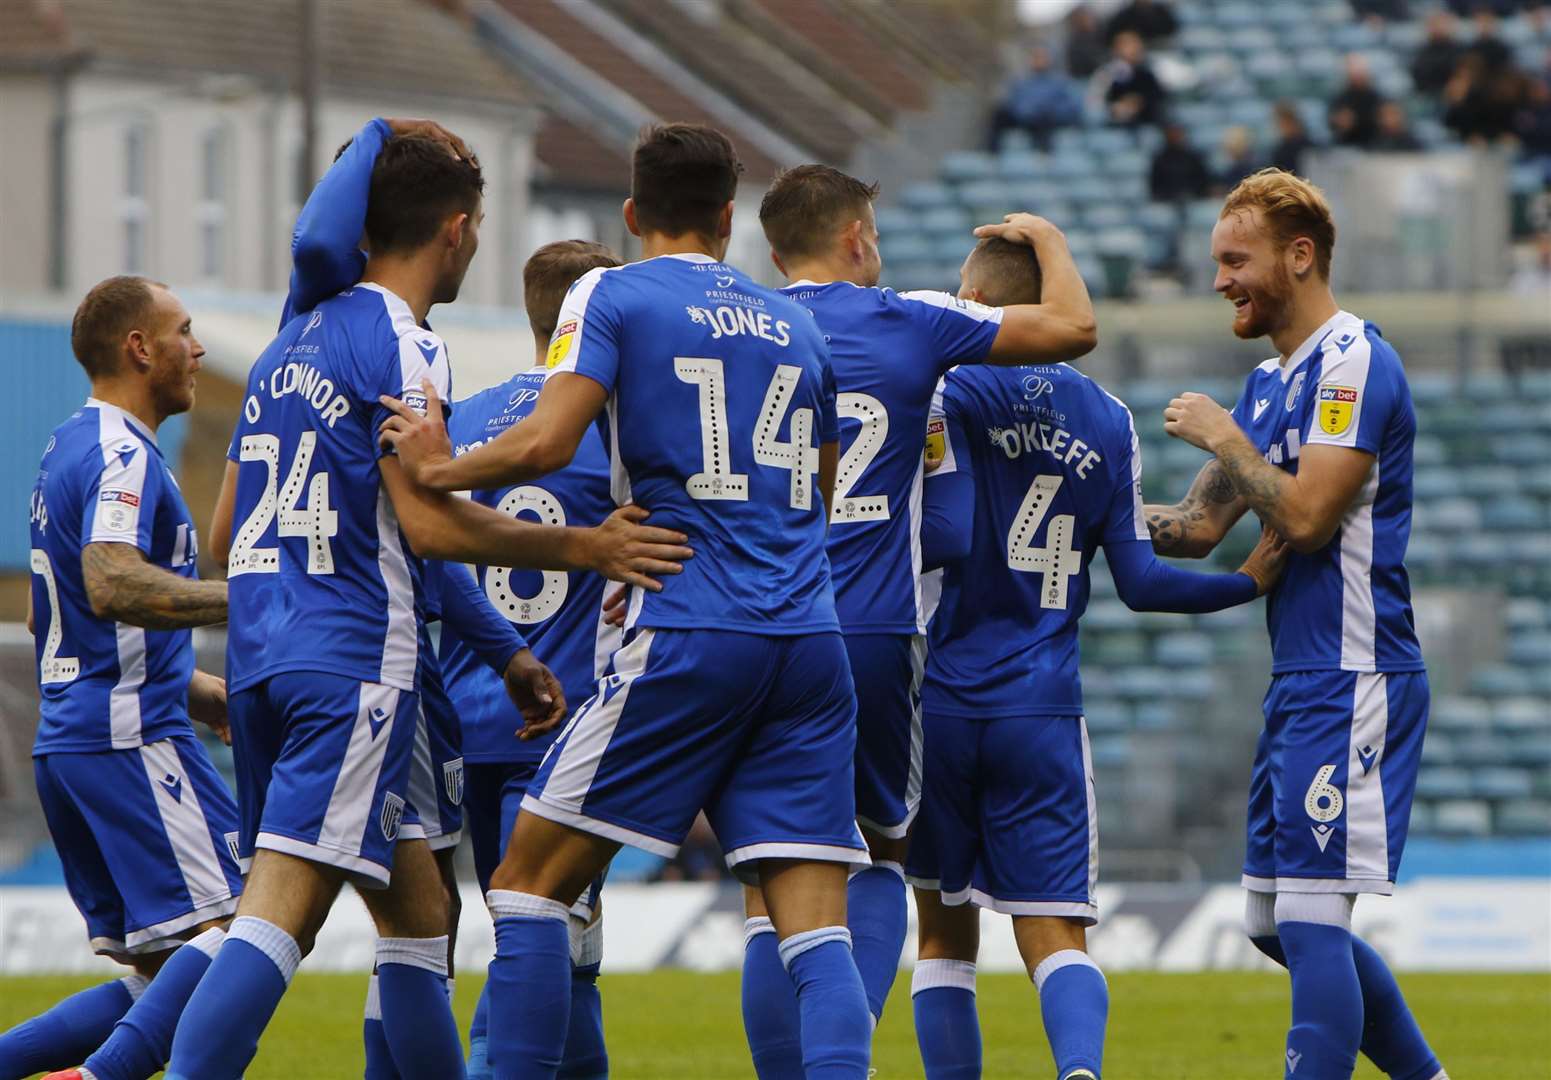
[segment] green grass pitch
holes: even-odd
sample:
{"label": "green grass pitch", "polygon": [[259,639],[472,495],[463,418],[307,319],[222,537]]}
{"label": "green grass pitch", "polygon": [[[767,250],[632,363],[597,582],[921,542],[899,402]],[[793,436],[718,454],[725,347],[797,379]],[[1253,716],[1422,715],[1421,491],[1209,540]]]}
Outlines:
{"label": "green grass pitch", "polygon": [[[1110,975],[1111,1005],[1105,1074],[1114,1080],[1249,1080],[1280,1077],[1282,1042],[1288,1011],[1288,983],[1279,974],[1178,974],[1127,973]],[[614,1077],[728,1080],[752,1076],[742,1039],[737,976],[663,972],[645,975],[606,975],[601,982]],[[1407,975],[1401,982],[1435,1050],[1457,1080],[1534,1080],[1551,1077],[1551,975]],[[360,1022],[365,976],[302,975],[292,987],[267,1032],[246,1080],[331,1080],[361,1076]],[[1053,1072],[1032,987],[1025,978],[983,975],[978,986],[987,1080],[1049,1076]],[[876,1038],[873,1064],[879,1080],[920,1077],[908,997],[908,973],[902,973]],[[92,981],[77,978],[0,978],[0,1031]],[[458,979],[456,1012],[465,1028],[480,989],[477,977]],[[1363,1060],[1356,1076],[1369,1080],[1381,1075]]]}

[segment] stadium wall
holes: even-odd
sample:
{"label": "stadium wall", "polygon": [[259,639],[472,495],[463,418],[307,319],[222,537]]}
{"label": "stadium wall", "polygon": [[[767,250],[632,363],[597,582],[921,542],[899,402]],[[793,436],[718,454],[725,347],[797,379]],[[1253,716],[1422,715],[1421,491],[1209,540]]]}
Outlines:
{"label": "stadium wall", "polygon": [[[1392,898],[1365,897],[1356,908],[1355,928],[1400,971],[1551,971],[1551,879],[1454,878],[1425,880],[1401,886]],[[1099,886],[1102,921],[1090,934],[1090,951],[1106,970],[1202,971],[1271,969],[1272,965],[1255,951],[1242,933],[1243,891],[1235,885],[1207,886]],[[737,970],[743,955],[742,889],[732,884],[609,885],[605,895],[605,971],[620,973],[679,968],[708,972]],[[0,887],[0,975],[81,973],[112,970],[114,964],[86,950],[82,925],[65,889],[58,887]],[[336,906],[306,964],[309,971],[367,972],[373,963],[375,935],[363,904],[347,902]],[[492,931],[478,889],[465,885],[456,964],[464,970],[483,969],[494,950]],[[983,913],[980,969],[991,973],[1022,970],[1008,918]],[[913,964],[914,905],[903,967]]]}

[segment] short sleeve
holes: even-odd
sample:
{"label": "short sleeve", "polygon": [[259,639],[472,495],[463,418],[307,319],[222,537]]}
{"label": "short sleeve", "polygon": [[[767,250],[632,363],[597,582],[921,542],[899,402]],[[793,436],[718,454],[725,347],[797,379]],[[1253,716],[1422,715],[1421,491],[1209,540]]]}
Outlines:
{"label": "short sleeve", "polygon": [[1002,324],[1003,310],[956,297],[945,292],[922,290],[900,294],[899,298],[923,340],[929,341],[940,366],[939,373],[944,373],[955,364],[980,362],[989,354]]}
{"label": "short sleeve", "polygon": [[563,371],[584,375],[596,381],[612,395],[618,375],[621,340],[621,318],[604,285],[609,268],[595,268],[577,280],[570,289],[561,308],[546,356],[546,378]]}
{"label": "short sleeve", "polygon": [[1340,339],[1327,343],[1318,384],[1315,388],[1312,417],[1303,438],[1304,445],[1329,445],[1353,448],[1377,455],[1396,404],[1395,378],[1398,374],[1398,360],[1386,343],[1363,334],[1347,338],[1348,344],[1342,349]]}
{"label": "short sleeve", "polygon": [[131,544],[149,555],[157,501],[163,489],[163,465],[139,438],[130,433],[117,438],[105,440],[99,446],[100,453],[87,458],[83,464],[89,479],[84,492],[82,530],[83,544],[103,542]]}
{"label": "short sleeve", "polygon": [[1121,417],[1116,420],[1116,436],[1112,442],[1114,457],[1110,468],[1113,490],[1110,504],[1106,512],[1101,544],[1138,540],[1151,542],[1143,511],[1142,482],[1142,458],[1133,418],[1128,408],[1117,406]]}
{"label": "short sleeve", "polygon": [[[394,343],[388,347],[383,363],[379,393],[400,400],[423,415],[428,406],[423,383],[429,382],[445,406],[450,397],[450,368],[446,345],[437,334],[422,327],[398,335]],[[368,403],[373,410],[373,433],[393,414],[374,398]]]}
{"label": "short sleeve", "polygon": [[1241,429],[1248,431],[1253,421],[1253,386],[1259,370],[1258,368],[1247,377],[1239,398],[1231,411],[1231,415]]}
{"label": "short sleeve", "polygon": [[938,380],[929,413],[926,436],[925,459],[928,478],[956,474],[973,475],[967,439],[968,428],[964,420],[962,405],[948,375]]}

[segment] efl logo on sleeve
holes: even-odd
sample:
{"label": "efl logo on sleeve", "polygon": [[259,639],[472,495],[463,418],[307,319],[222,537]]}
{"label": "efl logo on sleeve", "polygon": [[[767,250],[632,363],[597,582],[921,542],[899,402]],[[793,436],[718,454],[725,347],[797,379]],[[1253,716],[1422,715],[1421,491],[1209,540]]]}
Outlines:
{"label": "efl logo on sleeve", "polygon": [[1330,435],[1342,435],[1349,429],[1359,397],[1358,389],[1352,387],[1333,385],[1319,387],[1318,417],[1321,430]]}
{"label": "efl logo on sleeve", "polygon": [[577,328],[577,323],[574,319],[558,326],[551,341],[546,357],[546,368],[554,368],[564,360],[568,354],[574,339]]}
{"label": "efl logo on sleeve", "polygon": [[942,462],[946,455],[945,421],[941,418],[934,418],[929,421],[927,432],[925,450],[925,461],[928,468],[934,468]]}

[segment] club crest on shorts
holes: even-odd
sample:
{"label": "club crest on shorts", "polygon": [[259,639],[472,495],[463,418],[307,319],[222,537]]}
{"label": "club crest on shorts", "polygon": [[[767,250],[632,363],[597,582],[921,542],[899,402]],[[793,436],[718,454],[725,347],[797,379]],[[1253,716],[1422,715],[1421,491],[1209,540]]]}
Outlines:
{"label": "club crest on shorts", "polygon": [[1321,430],[1330,435],[1341,435],[1349,429],[1359,395],[1356,388],[1336,385],[1328,385],[1319,387],[1318,417]]}
{"label": "club crest on shorts", "polygon": [[398,837],[405,807],[405,799],[391,792],[384,794],[384,800],[379,819],[381,830],[386,840],[393,841]]}
{"label": "club crest on shorts", "polygon": [[229,852],[233,861],[240,865],[242,861],[240,853],[239,840],[239,834],[235,831],[224,833],[224,838]]}
{"label": "club crest on shorts", "polygon": [[443,763],[442,767],[444,787],[447,797],[453,805],[461,805],[463,799],[464,781],[464,759],[460,757]]}

